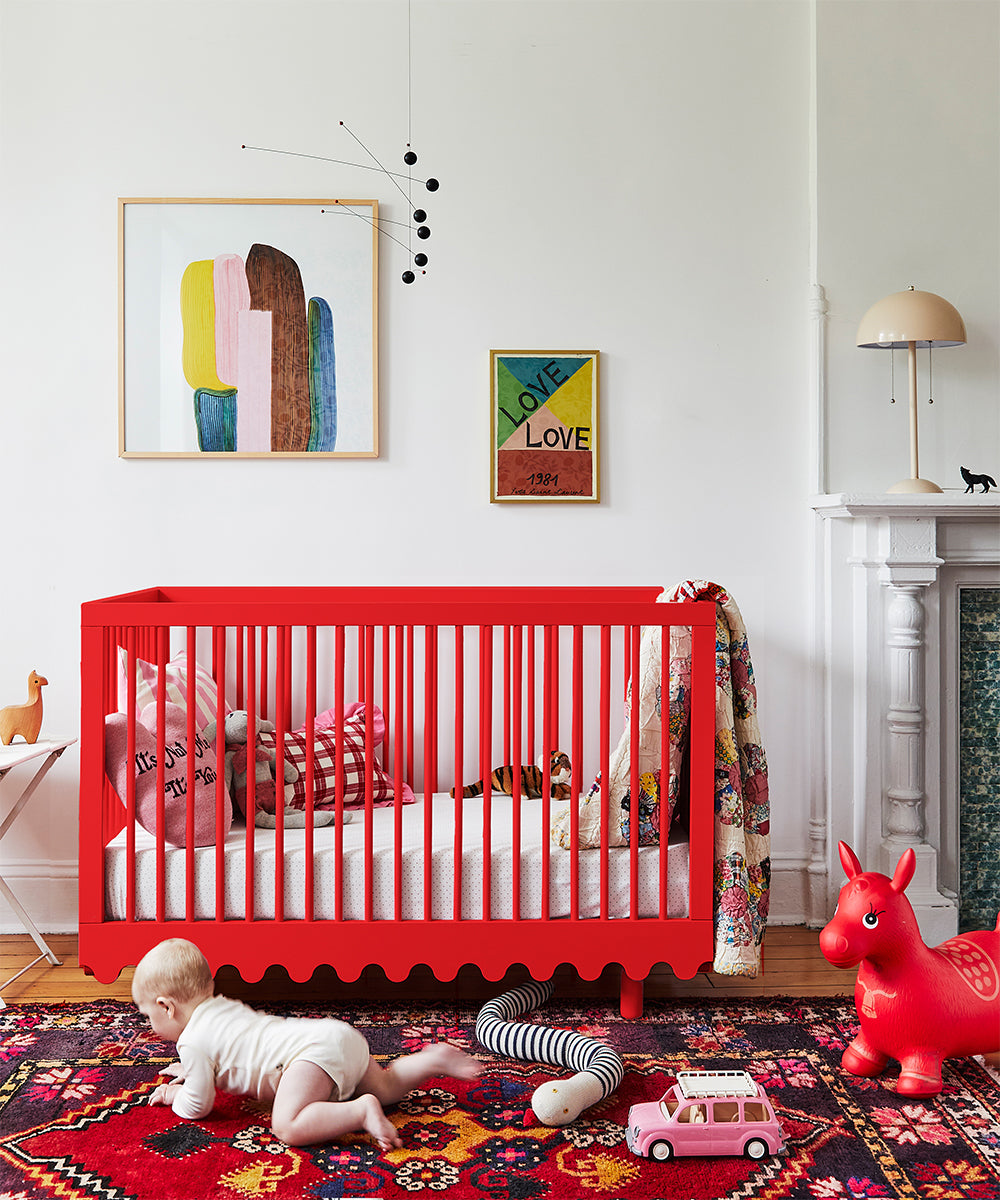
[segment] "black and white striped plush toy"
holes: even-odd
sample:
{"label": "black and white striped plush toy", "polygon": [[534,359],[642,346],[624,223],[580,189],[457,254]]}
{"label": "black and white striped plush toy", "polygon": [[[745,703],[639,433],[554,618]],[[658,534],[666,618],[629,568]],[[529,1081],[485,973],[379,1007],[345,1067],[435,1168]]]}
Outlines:
{"label": "black and white striped plush toy", "polygon": [[489,1050],[512,1058],[571,1068],[577,1072],[570,1079],[550,1081],[538,1087],[532,1097],[531,1106],[538,1120],[547,1126],[562,1126],[571,1123],[586,1109],[611,1093],[620,1085],[624,1070],[622,1059],[613,1049],[571,1030],[558,1030],[512,1020],[537,1007],[553,995],[553,983],[531,981],[486,1003],[479,1012],[476,1023],[476,1037]]}

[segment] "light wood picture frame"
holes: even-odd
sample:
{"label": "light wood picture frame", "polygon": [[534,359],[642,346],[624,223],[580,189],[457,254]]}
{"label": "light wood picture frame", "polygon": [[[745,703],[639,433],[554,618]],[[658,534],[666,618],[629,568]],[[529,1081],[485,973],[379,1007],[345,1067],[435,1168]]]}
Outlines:
{"label": "light wood picture frame", "polygon": [[370,199],[269,199],[121,198],[119,205],[119,455],[124,458],[169,457],[224,458],[242,457],[369,458],[378,457],[378,201]]}
{"label": "light wood picture frame", "polygon": [[599,351],[520,351],[492,350],[490,357],[491,379],[491,502],[600,502],[599,457]]}

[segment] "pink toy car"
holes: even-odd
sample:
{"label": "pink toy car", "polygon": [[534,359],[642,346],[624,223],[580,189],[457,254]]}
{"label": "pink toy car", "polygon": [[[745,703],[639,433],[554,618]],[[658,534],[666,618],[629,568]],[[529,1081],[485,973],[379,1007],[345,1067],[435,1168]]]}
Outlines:
{"label": "pink toy car", "polygon": [[769,1100],[763,1090],[746,1071],[680,1071],[675,1084],[658,1101],[631,1105],[625,1139],[629,1148],[635,1154],[665,1161],[677,1155],[744,1155],[755,1160],[786,1150],[782,1130]]}

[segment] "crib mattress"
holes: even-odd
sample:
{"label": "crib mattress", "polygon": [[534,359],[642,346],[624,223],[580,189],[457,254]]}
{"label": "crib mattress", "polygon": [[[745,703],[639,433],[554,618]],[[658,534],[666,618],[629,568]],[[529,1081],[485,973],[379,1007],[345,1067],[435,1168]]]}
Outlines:
{"label": "crib mattress", "polygon": [[[338,874],[342,875],[344,920],[365,918],[365,813],[359,812],[343,829],[343,870],[338,872],[333,827],[314,830],[313,898],[315,919],[335,919]],[[543,916],[541,857],[548,855],[550,875],[548,909],[549,918],[569,917],[571,853],[552,844],[543,823],[540,801],[522,801],[520,840],[520,918],[529,919]],[[455,838],[455,801],[443,792],[432,797],[431,916],[435,919],[454,918]],[[492,799],[489,910],[492,919],[510,919],[513,914],[512,798],[496,794]],[[402,808],[401,908],[403,920],[424,918],[424,799]],[[483,799],[462,800],[461,915],[464,920],[483,918]],[[373,919],[393,920],[395,911],[394,869],[396,858],[393,808],[382,808],[371,813],[373,851],[371,881]],[[254,918],[274,919],[276,831],[259,828],[254,831]],[[296,920],[305,918],[305,832],[284,830],[284,918]],[[237,827],[226,838],[223,860],[225,919],[245,918],[245,828]],[[156,919],[156,840],[139,827],[135,839],[135,897],[137,920]],[[125,919],[128,860],[124,830],[105,848],[105,910],[109,919]],[[688,846],[685,834],[673,834],[668,849],[667,915],[673,919],[688,916]],[[202,921],[216,919],[216,847],[207,845],[194,850],[194,916]],[[164,916],[169,920],[186,920],[186,850],[167,846],[165,850]],[[624,848],[609,850],[608,917],[630,917],[630,854]],[[641,918],[659,915],[659,846],[638,850],[638,905]],[[600,848],[579,851],[579,916],[600,916]],[[561,805],[550,806],[554,818]]]}

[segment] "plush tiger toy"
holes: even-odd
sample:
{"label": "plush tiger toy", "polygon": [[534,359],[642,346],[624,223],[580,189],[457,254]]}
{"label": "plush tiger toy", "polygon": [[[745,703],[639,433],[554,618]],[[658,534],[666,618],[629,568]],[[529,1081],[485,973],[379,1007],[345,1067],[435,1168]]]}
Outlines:
{"label": "plush tiger toy", "polygon": [[[551,798],[557,800],[564,800],[570,797],[571,764],[568,756],[560,750],[552,750],[549,756],[550,764]],[[542,772],[540,766],[529,765],[520,767],[521,797],[531,799],[542,797]],[[510,765],[494,768],[490,776],[492,790],[513,796],[514,788],[514,773],[517,768]],[[466,798],[482,795],[485,789],[481,779],[462,788],[462,796]],[[452,788],[449,793],[453,798],[456,790]]]}

